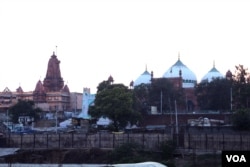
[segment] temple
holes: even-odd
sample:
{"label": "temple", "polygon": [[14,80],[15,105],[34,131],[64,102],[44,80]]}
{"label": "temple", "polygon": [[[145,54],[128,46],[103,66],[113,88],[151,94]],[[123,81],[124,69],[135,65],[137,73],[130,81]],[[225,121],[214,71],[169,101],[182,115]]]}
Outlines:
{"label": "temple", "polygon": [[[60,66],[60,62],[54,52],[53,53],[48,61],[47,72],[43,82],[40,80],[36,83],[34,91],[32,91],[24,92],[20,85],[14,92],[11,91],[6,87],[3,92],[0,93],[0,110],[5,111],[12,105],[18,102],[19,98],[21,100],[32,100],[34,101],[36,106],[42,109],[43,111],[48,112],[54,112],[71,111],[72,109],[72,100],[71,102],[70,98],[72,95],[67,84],[64,84],[64,81],[61,75]],[[78,109],[82,107],[73,106]],[[80,102],[78,105],[81,106]]]}

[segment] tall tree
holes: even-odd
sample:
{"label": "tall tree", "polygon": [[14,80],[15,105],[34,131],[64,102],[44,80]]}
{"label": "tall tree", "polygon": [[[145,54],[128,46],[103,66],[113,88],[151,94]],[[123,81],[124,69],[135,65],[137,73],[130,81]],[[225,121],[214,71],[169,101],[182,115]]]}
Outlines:
{"label": "tall tree", "polygon": [[132,124],[139,120],[139,113],[133,110],[133,93],[127,87],[122,84],[105,84],[108,82],[102,81],[104,82],[100,83],[98,87],[102,90],[98,90],[96,96],[94,103],[94,106],[89,107],[89,112],[92,117],[96,118],[105,117],[111,119],[115,131],[117,131],[126,127],[128,123],[132,123]]}
{"label": "tall tree", "polygon": [[134,87],[133,91],[134,93],[134,109],[144,115],[147,114],[147,113],[149,109],[149,94],[151,86],[150,84],[141,84],[139,85]]}
{"label": "tall tree", "polygon": [[236,109],[249,108],[250,106],[250,75],[247,70],[249,69],[245,68],[244,67],[243,65],[239,65],[234,67],[236,68],[235,73],[233,76],[233,98],[234,108]]}
{"label": "tall tree", "polygon": [[195,89],[196,97],[197,95],[197,100],[199,107],[203,110],[219,110],[221,111],[230,110],[230,101],[231,81],[230,81],[226,79],[216,78],[209,82],[203,82],[197,85]]}
{"label": "tall tree", "polygon": [[34,118],[34,122],[35,121],[39,119],[39,116],[42,111],[40,108],[36,108],[35,105],[34,101],[27,100],[29,101],[23,100],[19,100],[17,104],[16,104],[11,107],[10,106],[9,112],[11,120],[14,123],[18,123],[18,120],[20,116],[29,116],[30,118]]}
{"label": "tall tree", "polygon": [[150,100],[149,98],[149,103],[153,106],[157,106],[160,112],[172,112],[170,111],[174,109],[174,101],[176,101],[180,104],[178,105],[183,105],[183,92],[182,88],[174,87],[174,85],[169,79],[165,78],[160,78],[152,81],[151,88],[149,94]]}

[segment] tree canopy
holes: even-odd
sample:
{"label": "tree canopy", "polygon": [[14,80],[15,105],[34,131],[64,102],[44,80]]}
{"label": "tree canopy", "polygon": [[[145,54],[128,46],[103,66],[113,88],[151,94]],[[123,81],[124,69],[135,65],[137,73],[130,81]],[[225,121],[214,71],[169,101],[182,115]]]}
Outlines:
{"label": "tree canopy", "polygon": [[250,75],[247,68],[244,68],[243,64],[235,67],[236,68],[235,72],[233,76],[233,97],[233,104],[235,109],[239,109],[248,108],[250,107]]}
{"label": "tree canopy", "polygon": [[124,128],[130,123],[132,124],[137,122],[139,120],[139,116],[140,114],[134,110],[133,109],[133,95],[132,91],[122,84],[112,84],[106,81],[103,81],[103,82],[99,84],[98,89],[94,103],[94,105],[89,108],[89,112],[91,116],[95,118],[99,118],[102,117],[111,119],[115,131],[117,131]]}
{"label": "tree canopy", "polygon": [[33,120],[35,121],[39,119],[39,114],[40,114],[42,110],[39,108],[35,108],[35,104],[34,101],[26,100],[19,100],[16,104],[11,107],[10,106],[9,112],[11,120],[14,123],[18,123],[18,120],[20,116],[28,116],[35,119]]}
{"label": "tree canopy", "polygon": [[239,66],[235,66],[235,71],[233,75],[232,73],[232,77],[226,77],[225,79],[217,78],[213,79],[211,82],[202,82],[198,84],[197,85],[195,89],[198,104],[202,110],[232,110],[230,109],[237,110],[247,108],[249,108],[250,104],[250,75],[247,71],[247,67],[245,69],[243,65],[237,65]]}
{"label": "tree canopy", "polygon": [[174,85],[169,79],[165,78],[161,78],[157,79],[154,79],[151,84],[151,88],[149,93],[150,100],[150,104],[153,106],[157,106],[160,112],[171,112],[174,108],[174,101],[178,101],[176,102],[180,105],[184,104],[183,103],[183,92],[182,88],[175,87]]}
{"label": "tree canopy", "polygon": [[196,85],[195,90],[195,91],[197,98],[197,102],[200,108],[200,109],[205,110],[222,110],[220,111],[230,110],[230,101],[231,95],[230,97],[231,86],[231,82],[228,80],[226,79],[216,78],[210,82],[202,82]]}

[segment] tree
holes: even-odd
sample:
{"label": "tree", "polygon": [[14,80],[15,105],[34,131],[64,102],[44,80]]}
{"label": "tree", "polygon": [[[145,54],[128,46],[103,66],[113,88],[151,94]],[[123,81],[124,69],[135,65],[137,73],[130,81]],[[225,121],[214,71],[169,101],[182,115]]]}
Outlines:
{"label": "tree", "polygon": [[174,109],[174,101],[177,101],[180,106],[183,105],[183,90],[182,88],[174,87],[174,85],[169,79],[165,78],[161,78],[157,79],[154,79],[151,84],[151,88],[149,92],[149,103],[153,106],[157,106],[158,109],[163,112],[172,112],[170,111]]}
{"label": "tree", "polygon": [[146,115],[149,108],[149,93],[151,85],[147,84],[141,84],[139,85],[134,87],[133,91],[134,95],[134,109],[139,112],[143,115]]}
{"label": "tree", "polygon": [[246,71],[249,70],[242,65],[238,65],[240,66],[235,66],[236,70],[234,75],[233,76],[233,98],[234,108],[236,109],[249,108],[250,98],[249,100],[250,94],[250,74]]}
{"label": "tree", "polygon": [[43,111],[39,108],[35,108],[35,104],[34,101],[27,100],[29,101],[23,100],[18,100],[18,103],[9,108],[9,112],[11,120],[14,123],[18,123],[18,120],[20,116],[28,116],[35,119],[33,120],[35,121],[39,119],[39,114]]}
{"label": "tree", "polygon": [[196,85],[195,90],[196,95],[198,104],[202,110],[229,110],[230,108],[230,95],[231,85],[231,81],[230,81],[226,79],[217,78],[209,82],[203,82],[199,84]]}
{"label": "tree", "polygon": [[238,110],[233,114],[232,119],[234,127],[238,130],[250,130],[250,110],[248,109],[240,109]]}
{"label": "tree", "polygon": [[113,84],[109,83],[108,85],[106,81],[103,81],[103,82],[99,84],[98,88],[102,88],[97,91],[96,97],[94,102],[94,106],[89,107],[89,112],[91,116],[95,118],[99,118],[102,117],[111,119],[115,131],[117,131],[124,128],[128,125],[129,121],[132,124],[136,123],[139,119],[139,113],[133,110],[133,95],[132,91],[122,84]]}

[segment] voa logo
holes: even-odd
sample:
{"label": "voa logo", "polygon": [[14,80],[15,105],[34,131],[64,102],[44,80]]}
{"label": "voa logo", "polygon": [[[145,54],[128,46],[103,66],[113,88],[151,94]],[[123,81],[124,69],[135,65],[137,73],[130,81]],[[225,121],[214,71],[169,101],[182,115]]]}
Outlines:
{"label": "voa logo", "polygon": [[247,162],[246,159],[244,155],[226,155],[227,162]]}

